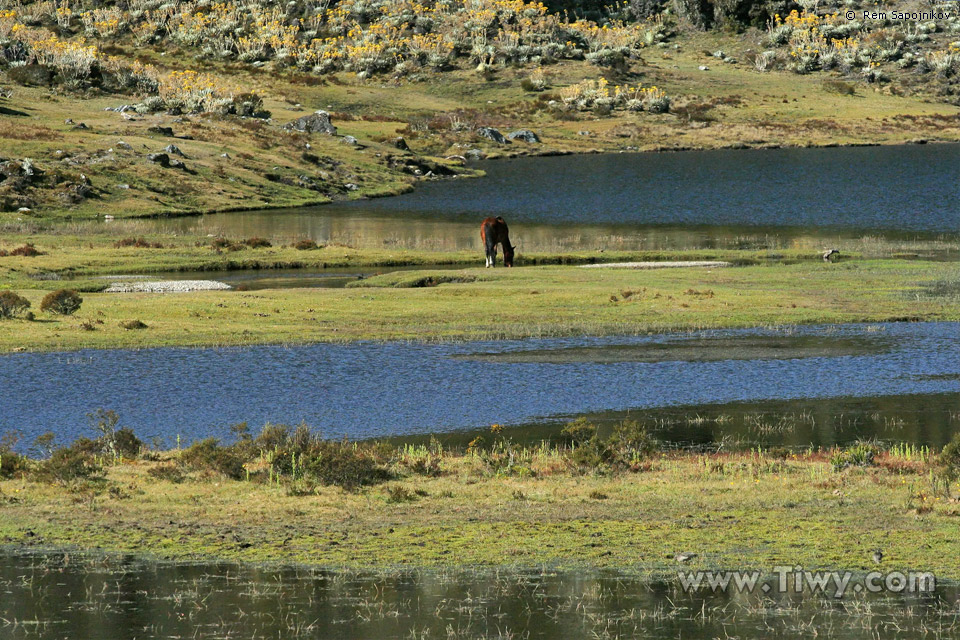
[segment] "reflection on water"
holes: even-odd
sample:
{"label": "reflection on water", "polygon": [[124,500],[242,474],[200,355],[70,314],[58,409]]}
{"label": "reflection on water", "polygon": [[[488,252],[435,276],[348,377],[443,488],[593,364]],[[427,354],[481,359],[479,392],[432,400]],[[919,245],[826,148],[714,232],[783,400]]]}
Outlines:
{"label": "reflection on water", "polygon": [[509,638],[794,638],[799,637],[864,638],[956,637],[960,592],[956,585],[939,584],[934,592],[922,594],[848,594],[838,600],[829,593],[715,593],[703,590],[685,594],[676,579],[656,580],[614,571],[474,570],[349,573],[289,568],[271,569],[220,564],[156,564],[128,558],[115,560],[58,554],[32,555],[0,554],[0,635],[9,639],[148,640],[166,638],[243,639],[278,638],[424,639]]}
{"label": "reflection on water", "polygon": [[[228,425],[245,421],[255,428],[267,422],[308,423],[330,437],[345,435],[353,439],[484,428],[494,423],[517,425],[561,415],[780,399],[868,397],[914,394],[956,394],[960,389],[960,339],[960,323],[898,323],[894,324],[758,329],[626,337],[543,339],[451,344],[400,343],[193,349],[176,348],[0,355],[0,389],[3,395],[0,430],[22,430],[28,443],[44,432],[55,431],[63,441],[91,434],[82,415],[98,408],[112,409],[145,440],[157,436],[171,444],[179,434],[187,441],[208,436],[229,437]],[[802,358],[788,352],[778,358],[750,360],[687,361],[667,358],[656,362],[487,362],[461,358],[478,352],[508,354],[590,348],[663,349],[693,341],[787,335],[800,337],[806,345],[820,337],[826,345],[854,341],[858,351]],[[944,434],[938,432],[928,443],[937,444]]]}
{"label": "reflection on water", "polygon": [[766,249],[823,247],[867,235],[898,241],[935,238],[939,234],[955,239],[960,228],[960,196],[955,187],[960,144],[861,148],[752,150],[525,158],[481,163],[488,176],[477,180],[442,181],[420,184],[415,192],[396,197],[291,210],[218,214],[189,218],[155,220],[148,223],[163,231],[222,234],[233,237],[312,238],[319,242],[339,242],[362,247],[404,247],[451,250],[480,248],[478,221],[489,215],[503,215],[511,225],[511,237],[522,251],[712,248]]}
{"label": "reflection on water", "polygon": [[[708,450],[739,450],[757,447],[783,447],[799,449],[848,445],[861,440],[874,440],[886,443],[904,442],[940,448],[960,430],[960,393],[950,393],[782,400],[767,400],[560,415],[505,428],[502,433],[518,443],[534,444],[547,440],[559,441],[558,434],[563,425],[577,418],[583,418],[598,426],[600,435],[606,438],[621,421],[636,421],[644,425],[655,438],[668,446]],[[435,438],[448,447],[466,447],[476,436],[488,434],[489,428],[448,433],[395,437],[394,441],[424,444]]]}
{"label": "reflection on water", "polygon": [[818,357],[823,358],[872,354],[887,350],[893,346],[874,336],[788,335],[731,335],[722,337],[686,338],[656,343],[602,345],[553,349],[516,350],[504,352],[478,353],[458,357],[465,360],[508,363],[539,363],[560,364],[638,362],[650,363],[671,361],[706,362],[731,360],[793,359]]}

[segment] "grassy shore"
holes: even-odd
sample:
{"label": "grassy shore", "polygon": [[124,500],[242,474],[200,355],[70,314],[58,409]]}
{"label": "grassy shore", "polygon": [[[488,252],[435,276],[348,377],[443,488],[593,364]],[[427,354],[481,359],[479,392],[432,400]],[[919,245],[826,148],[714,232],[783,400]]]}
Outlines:
{"label": "grassy shore", "polygon": [[675,553],[695,553],[689,567],[770,568],[781,564],[861,570],[874,568],[872,549],[883,549],[882,568],[933,570],[939,579],[960,579],[960,560],[946,551],[955,545],[958,488],[939,481],[938,458],[926,450],[902,446],[888,451],[867,446],[841,451],[759,451],[705,454],[618,448],[612,466],[576,455],[591,444],[518,447],[493,435],[490,444],[459,452],[425,447],[399,449],[327,445],[319,459],[350,461],[326,466],[341,475],[363,455],[377,462],[377,483],[351,491],[312,480],[313,454],[293,455],[293,469],[287,461],[291,443],[257,451],[258,439],[248,446],[247,465],[232,479],[215,470],[229,448],[207,449],[208,467],[191,450],[155,452],[107,465],[103,476],[58,482],[49,480],[50,463],[30,462],[21,476],[0,481],[0,543],[21,547],[66,548],[147,554],[170,559],[214,558],[250,562],[292,562],[318,566],[359,567],[550,564],[565,567],[618,567],[670,574],[678,565]]}
{"label": "grassy shore", "polygon": [[[857,259],[830,264],[810,259],[793,263],[776,262],[718,268],[689,268],[656,270],[582,269],[572,265],[538,266],[490,270],[480,268],[410,271],[371,277],[345,289],[279,289],[255,291],[203,291],[173,294],[119,293],[84,293],[82,309],[73,316],[57,316],[38,311],[45,290],[14,287],[37,309],[34,321],[18,318],[0,321],[0,351],[169,346],[206,346],[370,340],[465,340],[570,335],[632,334],[663,331],[767,325],[924,320],[960,320],[955,263]],[[730,258],[727,252],[697,252],[667,256],[682,259]],[[605,255],[605,259],[646,259],[646,254]],[[147,327],[130,331],[119,324],[137,319]],[[573,260],[576,256],[543,256],[543,261]],[[38,282],[48,289],[61,288],[64,282]],[[345,261],[351,251],[338,254]]]}

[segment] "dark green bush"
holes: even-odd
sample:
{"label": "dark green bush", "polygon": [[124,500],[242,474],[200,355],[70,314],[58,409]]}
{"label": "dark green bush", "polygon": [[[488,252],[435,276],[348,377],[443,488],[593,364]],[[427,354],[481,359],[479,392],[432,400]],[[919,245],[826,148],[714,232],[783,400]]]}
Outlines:
{"label": "dark green bush", "polygon": [[14,318],[21,315],[31,306],[30,302],[21,296],[11,291],[0,291],[0,318]]}
{"label": "dark green bush", "polygon": [[323,441],[318,445],[316,454],[305,461],[304,466],[306,475],[325,485],[338,486],[348,490],[354,490],[360,487],[382,483],[390,479],[392,475],[379,462],[372,448],[346,442],[335,442]]}
{"label": "dark green bush", "polygon": [[956,481],[960,476],[960,433],[957,433],[949,443],[944,446],[937,459],[938,474],[949,483]]}
{"label": "dark green bush", "polygon": [[635,421],[625,421],[616,426],[612,435],[606,440],[602,440],[593,426],[593,434],[586,442],[582,440],[590,431],[586,427],[592,426],[579,420],[568,426],[576,425],[572,432],[581,439],[567,455],[568,461],[583,472],[597,471],[602,472],[621,470],[638,470],[639,464],[659,450],[659,444],[646,430],[641,424]]}
{"label": "dark green bush", "polygon": [[212,471],[234,479],[241,479],[245,475],[244,460],[235,448],[221,446],[216,438],[210,438],[195,443],[181,453],[180,458],[181,464],[188,468],[199,471]]}
{"label": "dark green bush", "polygon": [[76,291],[63,289],[49,293],[42,299],[40,307],[42,311],[60,315],[71,315],[79,309],[83,301]]}
{"label": "dark green bush", "polygon": [[14,449],[20,439],[20,434],[17,432],[9,432],[0,437],[0,477],[11,477],[21,472],[26,469],[27,463],[26,457],[15,452]]}
{"label": "dark green bush", "polygon": [[569,445],[575,446],[583,444],[589,441],[597,435],[597,427],[589,422],[584,418],[578,418],[578,419],[565,425],[560,433],[562,442]]}
{"label": "dark green bush", "polygon": [[49,459],[42,461],[35,471],[34,476],[38,481],[66,486],[76,481],[90,480],[102,478],[103,472],[94,455],[81,447],[71,446],[72,447],[55,449]]}
{"label": "dark green bush", "polygon": [[82,438],[74,443],[74,447],[80,446],[90,449],[92,452],[111,456],[115,459],[122,458],[137,458],[145,445],[129,427],[116,427],[119,423],[119,417],[117,413],[111,410],[100,409],[87,415],[92,427],[100,433],[99,437],[93,441]]}

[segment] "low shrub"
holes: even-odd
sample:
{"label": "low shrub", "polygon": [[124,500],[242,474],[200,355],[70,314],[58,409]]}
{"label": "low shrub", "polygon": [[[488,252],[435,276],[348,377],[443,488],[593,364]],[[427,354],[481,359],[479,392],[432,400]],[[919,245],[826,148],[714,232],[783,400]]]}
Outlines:
{"label": "low shrub", "polygon": [[135,248],[154,248],[159,249],[164,247],[160,242],[150,242],[142,237],[129,237],[117,241],[114,245],[115,248],[126,248],[130,247]]}
{"label": "low shrub", "polygon": [[169,464],[163,464],[150,468],[147,473],[150,477],[155,479],[162,480],[177,484],[183,482],[185,476],[180,468],[175,465]]}
{"label": "low shrub", "polygon": [[235,448],[221,446],[216,438],[210,438],[194,443],[180,454],[180,463],[186,467],[198,471],[210,471],[221,474],[232,479],[240,479],[245,475],[244,460]]}
{"label": "low shrub", "polygon": [[71,315],[79,309],[83,301],[76,291],[64,289],[49,293],[42,299],[40,307],[42,311],[60,315]]}
{"label": "low shrub", "polygon": [[304,239],[296,242],[292,245],[295,249],[300,250],[314,250],[320,247],[312,240],[308,239]]}
{"label": "low shrub", "polygon": [[18,317],[25,313],[27,309],[31,306],[30,302],[21,296],[11,291],[0,291],[0,318],[13,318]]}
{"label": "low shrub", "polygon": [[246,248],[243,243],[235,242],[226,238],[219,237],[221,238],[215,238],[211,243],[211,247],[216,250],[239,251]]}
{"label": "low shrub", "polygon": [[9,252],[9,256],[30,257],[34,257],[44,255],[44,253],[36,248],[32,243],[28,243],[20,247],[14,249]]}
{"label": "low shrub", "polygon": [[617,425],[609,438],[604,440],[599,437],[594,426],[582,419],[570,424],[564,430],[578,438],[567,456],[568,461],[582,472],[602,472],[624,470],[637,471],[643,469],[643,462],[659,450],[659,444],[640,423],[633,421],[624,421]]}
{"label": "low shrub", "polygon": [[589,422],[584,418],[578,418],[578,419],[566,425],[561,431],[561,441],[568,445],[577,446],[586,443],[596,436],[597,432],[597,427]]}
{"label": "low shrub", "polygon": [[936,459],[936,468],[935,473],[940,485],[944,488],[944,492],[948,497],[950,494],[950,486],[960,478],[960,433],[957,433],[949,443],[945,445]]}
{"label": "low shrub", "polygon": [[272,247],[272,243],[266,239],[258,237],[252,237],[243,241],[243,245],[244,244],[251,248],[265,248]]}
{"label": "low shrub", "polygon": [[858,443],[844,450],[837,450],[831,457],[831,463],[835,471],[840,471],[851,466],[857,466],[864,467],[872,465],[877,451],[876,447],[868,443]]}
{"label": "low shrub", "polygon": [[90,440],[83,438],[75,442],[74,446],[81,446],[87,449],[92,453],[111,456],[115,460],[126,458],[127,459],[138,458],[145,445],[134,433],[129,427],[118,427],[119,421],[119,415],[111,410],[100,409],[86,415],[93,429],[101,434],[96,440]]}
{"label": "low shrub", "polygon": [[15,436],[11,437],[7,436],[0,440],[0,478],[9,478],[23,472],[27,467],[27,461],[26,457],[12,450],[18,438]]}
{"label": "low shrub", "polygon": [[74,445],[68,448],[61,448],[55,449],[50,457],[39,464],[34,473],[34,477],[37,481],[65,486],[77,481],[83,481],[103,478],[103,468],[97,461],[95,456],[83,446]]}
{"label": "low shrub", "polygon": [[382,483],[392,478],[387,469],[381,465],[372,447],[346,442],[321,441],[316,454],[304,463],[305,474],[322,484],[337,486],[349,490],[354,490],[360,487]]}
{"label": "low shrub", "polygon": [[132,319],[134,320],[122,321],[119,324],[120,327],[126,330],[139,330],[148,328],[148,325],[147,325],[138,319]]}

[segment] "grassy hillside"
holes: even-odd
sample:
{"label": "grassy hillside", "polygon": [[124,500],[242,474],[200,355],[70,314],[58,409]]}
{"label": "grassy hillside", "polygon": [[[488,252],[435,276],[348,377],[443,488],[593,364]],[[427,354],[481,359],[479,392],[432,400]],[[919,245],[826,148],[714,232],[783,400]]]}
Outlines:
{"label": "grassy hillside", "polygon": [[[464,174],[464,158],[540,153],[799,145],[865,144],[960,139],[955,93],[960,54],[955,45],[960,24],[955,18],[924,20],[862,19],[861,7],[820,7],[816,12],[775,15],[767,26],[702,32],[672,4],[646,19],[621,9],[590,14],[597,22],[550,13],[545,7],[516,1],[365,3],[344,1],[320,11],[314,3],[292,2],[282,10],[269,3],[181,3],[174,9],[151,0],[64,4],[0,1],[0,222],[52,217],[138,216],[295,205],[403,192],[419,180]],[[294,131],[284,126],[319,109],[329,112],[337,134]],[[488,126],[504,134],[519,128],[531,129],[541,141],[498,141]],[[164,151],[172,143],[183,155]]]}

